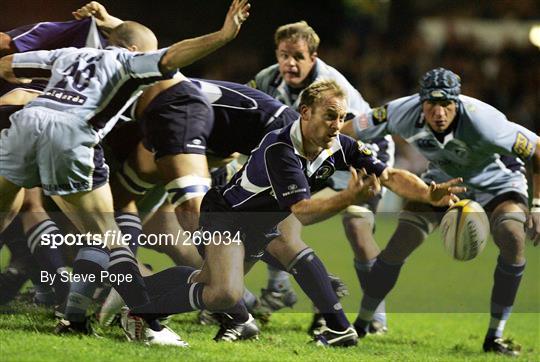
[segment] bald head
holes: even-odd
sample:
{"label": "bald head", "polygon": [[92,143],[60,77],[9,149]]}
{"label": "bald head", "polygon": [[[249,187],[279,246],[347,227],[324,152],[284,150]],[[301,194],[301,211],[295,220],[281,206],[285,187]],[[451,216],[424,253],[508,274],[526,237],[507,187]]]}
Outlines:
{"label": "bald head", "polygon": [[123,23],[112,30],[109,36],[109,44],[125,48],[131,51],[141,51],[143,52],[157,50],[158,45],[157,38],[151,30],[145,26],[139,23],[131,21],[124,21]]}

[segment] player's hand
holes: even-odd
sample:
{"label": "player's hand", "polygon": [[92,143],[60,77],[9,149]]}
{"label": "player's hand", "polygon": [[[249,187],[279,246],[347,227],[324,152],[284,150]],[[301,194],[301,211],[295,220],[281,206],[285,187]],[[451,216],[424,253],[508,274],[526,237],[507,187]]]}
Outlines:
{"label": "player's hand", "polygon": [[455,178],[446,182],[438,184],[434,182],[431,183],[429,187],[429,202],[434,206],[441,206],[439,207],[451,206],[460,200],[456,193],[462,193],[467,191],[466,187],[456,185],[463,182],[463,178]]}
{"label": "player's hand", "polygon": [[242,24],[249,16],[250,5],[247,0],[233,0],[227,14],[221,31],[224,37],[228,41],[234,39],[237,35],[240,30]]}
{"label": "player's hand", "polygon": [[368,175],[364,168],[358,172],[354,167],[350,167],[351,177],[348,184],[348,189],[352,191],[356,196],[356,201],[365,201],[376,195],[380,193],[381,189],[381,185],[379,179],[373,174]]}
{"label": "player's hand", "polygon": [[121,24],[122,20],[114,17],[109,14],[104,6],[96,1],[92,1],[72,13],[72,14],[76,20],[81,20],[88,17],[93,17],[96,19],[96,23],[98,27],[107,29],[111,29]]}
{"label": "player's hand", "polygon": [[536,247],[540,242],[540,208],[533,206],[530,211],[527,222],[526,227],[527,237],[531,240]]}
{"label": "player's hand", "polygon": [[88,3],[82,7],[71,13],[76,20],[81,20],[85,18],[93,16],[98,21],[104,22],[109,16],[109,15],[105,7],[96,1],[91,1],[93,2]]}

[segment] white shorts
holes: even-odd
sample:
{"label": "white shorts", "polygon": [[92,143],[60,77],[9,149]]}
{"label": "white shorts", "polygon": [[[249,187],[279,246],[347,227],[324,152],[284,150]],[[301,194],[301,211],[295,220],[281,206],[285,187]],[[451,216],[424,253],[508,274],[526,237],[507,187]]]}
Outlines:
{"label": "white shorts", "polygon": [[28,107],[16,112],[10,117],[11,126],[0,133],[0,175],[17,185],[26,188],[41,186],[47,195],[65,195],[94,189],[100,187],[108,181],[109,170],[105,162],[98,134],[89,123],[73,115],[42,107]]}

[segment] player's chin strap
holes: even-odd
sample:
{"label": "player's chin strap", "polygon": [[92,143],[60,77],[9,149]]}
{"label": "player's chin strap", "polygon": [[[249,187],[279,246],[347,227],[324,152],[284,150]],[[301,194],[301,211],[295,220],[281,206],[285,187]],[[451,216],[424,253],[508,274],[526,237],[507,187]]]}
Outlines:
{"label": "player's chin strap", "polygon": [[143,195],[149,190],[153,188],[155,184],[142,180],[133,169],[129,166],[127,162],[124,162],[121,168],[117,174],[120,182],[128,191],[134,194],[139,195]]}
{"label": "player's chin strap", "polygon": [[210,188],[211,184],[211,179],[209,178],[191,175],[180,177],[169,182],[165,187],[169,202],[176,207],[181,204],[190,199],[198,197],[203,197]]}

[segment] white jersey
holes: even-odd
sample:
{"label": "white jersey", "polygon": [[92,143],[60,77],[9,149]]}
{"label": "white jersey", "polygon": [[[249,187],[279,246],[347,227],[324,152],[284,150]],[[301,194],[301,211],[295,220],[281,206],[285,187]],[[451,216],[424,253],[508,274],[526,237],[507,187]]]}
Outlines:
{"label": "white jersey", "polygon": [[13,69],[17,77],[49,77],[49,83],[42,94],[25,107],[44,107],[72,114],[88,122],[96,129],[101,130],[103,136],[116,120],[114,116],[128,107],[134,100],[138,89],[164,78],[159,68],[159,61],[167,49],[145,53],[134,53],[118,47],[109,47],[104,50],[88,48],[67,48],[49,51],[39,51],[15,54],[13,60]]}
{"label": "white jersey", "polygon": [[534,153],[539,137],[533,132],[515,123],[508,121],[504,114],[493,107],[479,100],[463,95],[459,96],[454,130],[445,136],[444,140],[440,142],[425,121],[419,96],[416,94],[389,102],[385,106],[373,109],[369,115],[367,124],[355,123],[356,135],[364,140],[380,137],[389,134],[399,135],[416,148],[428,159],[429,165],[425,179],[439,181],[453,177],[462,177],[467,185],[479,191],[495,193],[504,188],[515,188],[526,194],[520,185],[527,185],[524,176],[516,170],[508,169],[501,160],[501,155],[512,155],[524,160],[531,158]]}

